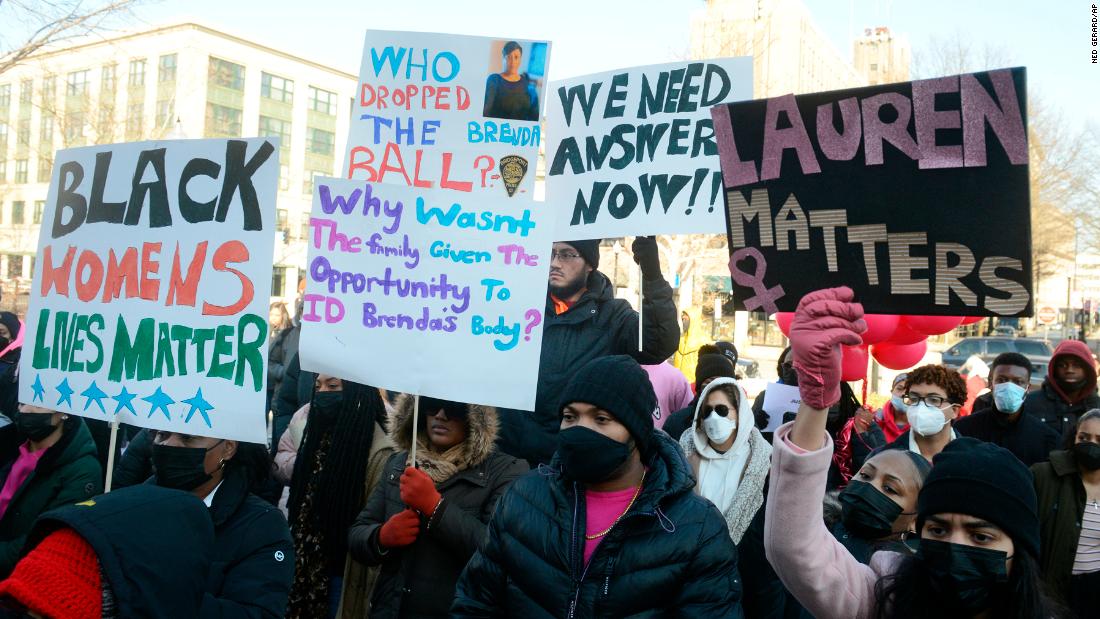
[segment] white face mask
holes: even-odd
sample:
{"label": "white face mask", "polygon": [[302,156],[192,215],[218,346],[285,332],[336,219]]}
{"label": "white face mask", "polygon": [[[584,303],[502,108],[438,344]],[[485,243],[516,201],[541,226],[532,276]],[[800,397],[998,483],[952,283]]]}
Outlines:
{"label": "white face mask", "polygon": [[723,417],[713,412],[703,420],[703,428],[708,438],[713,442],[717,444],[724,443],[731,435],[735,431],[737,426],[736,421],[731,417],[735,414],[732,410],[727,417]]}
{"label": "white face mask", "polygon": [[908,420],[913,430],[922,436],[927,437],[932,436],[940,432],[947,423],[946,418],[942,410],[922,402],[918,404],[909,407],[907,412]]}

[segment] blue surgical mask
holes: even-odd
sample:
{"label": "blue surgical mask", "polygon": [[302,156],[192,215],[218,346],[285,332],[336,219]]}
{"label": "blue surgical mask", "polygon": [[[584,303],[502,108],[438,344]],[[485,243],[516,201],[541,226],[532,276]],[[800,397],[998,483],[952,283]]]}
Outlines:
{"label": "blue surgical mask", "polygon": [[898,395],[891,395],[891,403],[894,409],[902,413],[906,413],[908,409],[907,405],[903,401],[902,397]]}
{"label": "blue surgical mask", "polygon": [[993,386],[993,398],[997,409],[1003,413],[1008,414],[1016,413],[1022,405],[1025,396],[1027,392],[1025,388],[1011,382],[1007,382],[997,384]]}

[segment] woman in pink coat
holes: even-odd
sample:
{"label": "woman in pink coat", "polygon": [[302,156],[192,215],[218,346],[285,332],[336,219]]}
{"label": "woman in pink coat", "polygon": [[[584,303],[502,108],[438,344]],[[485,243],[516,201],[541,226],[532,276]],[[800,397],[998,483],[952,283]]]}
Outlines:
{"label": "woman in pink coat", "polygon": [[933,468],[918,496],[916,524],[921,550],[911,557],[883,550],[874,554],[868,566],[860,563],[830,534],[822,520],[822,502],[833,445],[825,429],[828,408],[839,399],[841,344],[858,345],[866,325],[850,288],[819,290],[802,298],[791,328],[791,342],[802,402],[795,420],[775,432],[770,488],[766,511],[765,542],[768,559],[787,588],[810,613],[820,619],[927,618],[945,619],[949,617],[1047,619],[1059,614],[1042,591],[1038,572],[1039,530],[1035,496],[1028,471],[1011,453],[999,447],[971,439],[956,439],[934,459]]}

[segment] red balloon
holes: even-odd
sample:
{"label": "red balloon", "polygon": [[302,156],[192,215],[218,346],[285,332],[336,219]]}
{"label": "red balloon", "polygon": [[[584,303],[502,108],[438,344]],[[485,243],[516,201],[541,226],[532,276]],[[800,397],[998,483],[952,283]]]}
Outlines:
{"label": "red balloon", "polygon": [[866,378],[868,363],[868,346],[850,346],[842,345],[842,366],[841,381],[852,381],[863,380]]}
{"label": "red balloon", "polygon": [[784,335],[789,337],[791,324],[794,317],[794,312],[778,312],[773,316],[779,328]]}
{"label": "red balloon", "polygon": [[954,329],[959,326],[964,318],[957,316],[938,316],[916,315],[905,315],[903,319],[904,324],[913,331],[927,335],[938,335],[946,333]]}
{"label": "red balloon", "polygon": [[895,344],[888,342],[877,344],[871,347],[871,354],[881,365],[894,370],[904,370],[916,366],[923,358],[927,351],[927,341],[921,341],[913,344]]}
{"label": "red balloon", "polygon": [[862,334],[863,344],[870,345],[889,340],[897,329],[901,317],[897,315],[887,314],[864,314],[864,320],[866,321],[868,328],[866,332]]}
{"label": "red balloon", "polygon": [[969,316],[962,319],[961,325],[968,325],[978,323],[986,318],[983,316]]}
{"label": "red balloon", "polygon": [[910,345],[927,340],[927,335],[913,331],[905,323],[904,316],[902,316],[896,329],[890,338],[887,342],[900,345]]}

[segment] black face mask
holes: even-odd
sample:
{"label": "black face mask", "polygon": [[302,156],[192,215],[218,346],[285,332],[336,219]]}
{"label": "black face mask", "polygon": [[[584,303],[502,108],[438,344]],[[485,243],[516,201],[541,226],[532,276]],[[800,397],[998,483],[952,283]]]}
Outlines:
{"label": "black face mask", "polygon": [[17,417],[16,422],[17,428],[21,435],[33,442],[42,441],[53,433],[58,426],[53,425],[53,414],[43,413],[20,413]]}
{"label": "black face mask", "polygon": [[784,385],[797,386],[798,384],[798,380],[797,373],[793,367],[793,364],[789,363],[785,363],[780,366],[779,377]]}
{"label": "black face mask", "polygon": [[1085,441],[1087,442],[1076,443],[1073,447],[1073,453],[1076,463],[1088,471],[1094,471],[1100,469],[1100,444]]}
{"label": "black face mask", "polygon": [[937,603],[942,604],[945,611],[971,616],[989,608],[998,592],[1003,588],[1008,579],[1006,567],[1007,553],[989,549],[932,540],[921,539],[919,553],[928,571],[937,594]]}
{"label": "black face mask", "polygon": [[838,498],[842,505],[842,517],[844,525],[851,533],[868,540],[876,540],[892,535],[894,522],[903,514],[902,507],[889,498],[870,483],[852,480]]}
{"label": "black face mask", "polygon": [[155,471],[155,479],[158,486],[187,491],[191,491],[212,479],[212,475],[206,472],[204,460],[207,453],[219,445],[222,441],[209,448],[169,446],[154,444],[152,448],[152,460]]}
{"label": "black face mask", "polygon": [[314,392],[309,415],[320,421],[329,422],[334,421],[340,410],[343,402],[343,391]]}
{"label": "black face mask", "polygon": [[606,480],[627,461],[632,451],[631,444],[618,442],[598,432],[579,426],[560,431],[558,453],[561,459],[563,477],[584,483],[597,483]]}
{"label": "black face mask", "polygon": [[0,351],[2,351],[10,344],[11,340],[8,338],[0,336]]}

